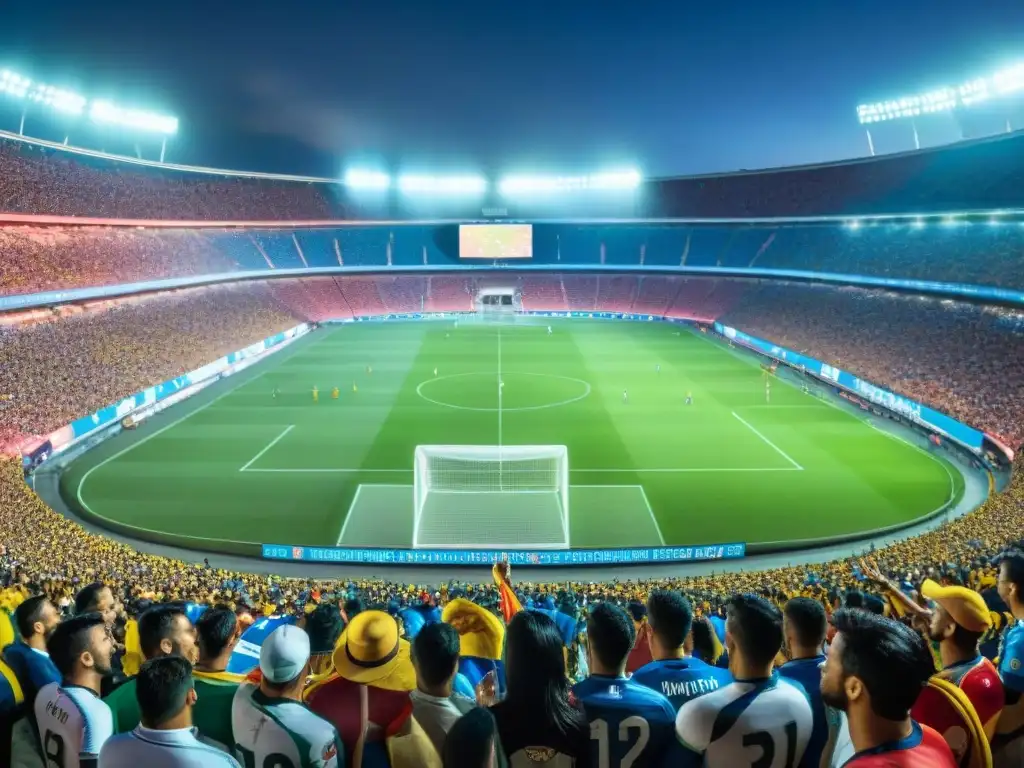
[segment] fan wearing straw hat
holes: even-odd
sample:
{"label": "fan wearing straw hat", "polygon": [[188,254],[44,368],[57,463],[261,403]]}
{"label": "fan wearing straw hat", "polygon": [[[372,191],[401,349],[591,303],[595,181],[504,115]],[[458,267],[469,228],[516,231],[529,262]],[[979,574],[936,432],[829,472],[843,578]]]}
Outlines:
{"label": "fan wearing straw hat", "polygon": [[396,619],[382,610],[366,610],[357,614],[344,630],[333,653],[334,674],[313,683],[306,691],[305,700],[311,709],[336,727],[348,749],[347,764],[369,768],[380,766],[420,768],[440,765],[440,759],[429,738],[413,717],[410,694],[416,687],[416,675],[412,662],[409,642],[402,638]]}
{"label": "fan wearing straw hat", "polygon": [[293,625],[283,625],[274,630],[261,645],[259,663],[261,678],[259,684],[243,683],[236,692],[232,705],[232,728],[235,739],[235,749],[246,765],[266,765],[269,756],[285,757],[294,768],[335,768],[344,764],[342,756],[343,745],[334,726],[308,709],[302,702],[302,693],[309,670],[310,642],[305,631]]}

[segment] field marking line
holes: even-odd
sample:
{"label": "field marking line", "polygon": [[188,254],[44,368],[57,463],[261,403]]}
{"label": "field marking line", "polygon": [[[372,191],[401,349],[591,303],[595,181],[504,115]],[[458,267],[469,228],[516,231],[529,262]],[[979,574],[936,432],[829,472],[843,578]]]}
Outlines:
{"label": "field marking line", "polygon": [[339,546],[343,545],[343,539],[349,523],[353,516],[353,511],[356,507],[356,504],[362,490],[363,484],[360,484],[357,488],[346,514],[345,519],[340,530],[335,544]]}
{"label": "field marking line", "polygon": [[[599,488],[603,489],[610,488],[620,488],[639,489],[662,546],[667,545],[644,488],[641,484],[618,485],[614,484],[601,484],[597,485],[591,484],[571,484],[569,489],[576,488]],[[784,471],[793,471],[788,469]]]}
{"label": "field marking line", "polygon": [[237,471],[244,472],[253,464],[289,433],[296,425],[292,424],[287,427],[248,462]]}
{"label": "field marking line", "polygon": [[731,411],[732,415],[749,429],[763,441],[771,447],[790,463],[797,470],[803,470],[803,467],[800,465],[768,438],[735,412]]}
{"label": "field marking line", "polygon": [[[785,472],[802,471],[803,467],[793,466],[791,467],[701,467],[667,468],[592,468],[570,468],[569,473],[609,474],[624,473],[709,473],[732,472]],[[414,473],[414,468],[340,468],[336,467],[308,468],[253,468],[246,470],[246,473],[353,473],[379,474]]]}

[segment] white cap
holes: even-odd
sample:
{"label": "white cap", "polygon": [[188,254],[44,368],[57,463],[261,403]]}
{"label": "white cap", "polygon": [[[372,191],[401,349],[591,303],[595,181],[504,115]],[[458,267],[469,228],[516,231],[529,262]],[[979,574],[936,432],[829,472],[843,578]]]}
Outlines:
{"label": "white cap", "polygon": [[301,674],[310,657],[310,644],[308,635],[304,630],[293,625],[283,625],[274,630],[264,641],[261,647],[259,666],[263,676],[271,683],[284,683],[295,679]]}

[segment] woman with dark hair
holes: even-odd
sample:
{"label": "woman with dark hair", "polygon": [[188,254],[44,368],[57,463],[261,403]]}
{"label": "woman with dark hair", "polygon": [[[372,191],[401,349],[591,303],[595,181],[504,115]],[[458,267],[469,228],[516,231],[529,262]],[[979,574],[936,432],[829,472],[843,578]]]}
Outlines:
{"label": "woman with dark hair", "polygon": [[544,614],[522,611],[513,617],[506,630],[506,665],[507,693],[505,699],[490,709],[496,721],[503,756],[514,764],[516,755],[523,751],[532,762],[544,763],[547,768],[568,768],[575,765],[589,765],[590,729],[583,712],[569,700],[570,684],[567,676],[563,641],[554,621]]}

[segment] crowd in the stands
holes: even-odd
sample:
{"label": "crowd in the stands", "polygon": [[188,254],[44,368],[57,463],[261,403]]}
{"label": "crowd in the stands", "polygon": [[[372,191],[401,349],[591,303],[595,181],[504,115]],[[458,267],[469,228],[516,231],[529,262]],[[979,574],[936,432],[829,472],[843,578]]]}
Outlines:
{"label": "crowd in the stands", "polygon": [[742,300],[720,318],[723,323],[846,370],[870,382],[929,405],[964,422],[996,434],[1016,449],[1024,440],[1024,423],[1021,419],[1021,405],[1024,401],[1024,315],[1017,311],[942,300],[849,289],[820,288],[763,282],[756,291],[748,291]]}
{"label": "crowd in the stands", "polygon": [[196,289],[139,298],[112,306],[63,307],[46,313],[42,321],[20,326],[0,326],[0,446],[28,435],[45,435],[103,407],[213,361],[302,322],[274,299],[265,284],[245,284]]}

